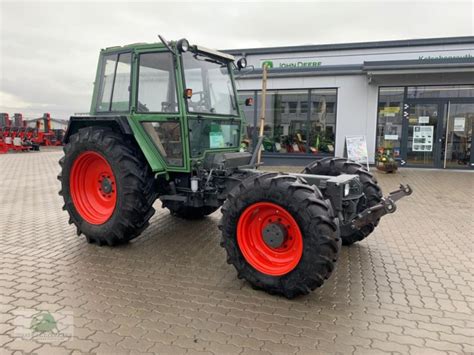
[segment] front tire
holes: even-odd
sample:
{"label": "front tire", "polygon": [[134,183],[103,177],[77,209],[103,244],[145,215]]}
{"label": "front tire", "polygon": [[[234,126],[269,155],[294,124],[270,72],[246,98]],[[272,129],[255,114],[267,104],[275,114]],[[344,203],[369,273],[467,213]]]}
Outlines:
{"label": "front tire", "polygon": [[155,211],[152,206],[156,198],[153,175],[141,152],[123,136],[105,127],[87,127],[80,130],[70,137],[69,143],[64,147],[65,156],[60,160],[62,170],[58,178],[61,182],[61,194],[65,203],[63,209],[67,210],[70,216],[69,223],[76,226],[78,235],[83,233],[89,242],[112,246],[125,243],[140,235],[143,230],[148,226],[148,222]]}
{"label": "front tire", "polygon": [[[381,200],[383,196],[380,188],[375,177],[368,171],[366,167],[353,161],[342,158],[334,158],[328,157],[314,162],[305,167],[302,173],[308,174],[337,176],[343,174],[353,174],[358,175],[363,186],[364,198],[359,201],[357,208],[357,212],[359,213],[370,207],[377,205]],[[341,231],[342,245],[349,245],[362,240],[368,236],[377,226],[379,221],[374,223],[370,223],[358,230]]]}
{"label": "front tire", "polygon": [[221,246],[225,248],[228,256],[228,263],[233,264],[238,273],[238,277],[247,280],[254,288],[263,290],[271,294],[279,294],[289,298],[306,294],[323,284],[333,271],[341,243],[338,233],[337,219],[333,216],[333,212],[329,203],[323,199],[316,187],[305,184],[301,179],[287,175],[269,173],[247,179],[229,193],[228,198],[222,208],[222,219],[219,227],[222,231]]}

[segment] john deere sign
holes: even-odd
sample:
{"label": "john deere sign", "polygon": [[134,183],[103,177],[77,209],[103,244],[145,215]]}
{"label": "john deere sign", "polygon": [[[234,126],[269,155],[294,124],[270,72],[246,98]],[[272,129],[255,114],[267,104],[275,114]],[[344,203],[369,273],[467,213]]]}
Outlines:
{"label": "john deere sign", "polygon": [[312,58],[284,58],[286,59],[281,59],[261,60],[261,67],[266,65],[268,69],[289,69],[308,68],[312,68],[321,66],[321,62],[316,59]]}

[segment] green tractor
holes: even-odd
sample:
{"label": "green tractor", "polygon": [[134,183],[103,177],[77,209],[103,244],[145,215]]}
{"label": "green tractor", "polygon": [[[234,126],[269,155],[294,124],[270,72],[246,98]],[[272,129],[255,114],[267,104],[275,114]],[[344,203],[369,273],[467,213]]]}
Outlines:
{"label": "green tractor", "polygon": [[69,222],[77,227],[77,235],[84,234],[88,242],[112,246],[125,243],[142,234],[155,211],[153,205],[157,197],[173,216],[186,219],[201,218],[214,212],[222,206],[222,216],[219,227],[222,232],[221,245],[227,253],[227,262],[234,265],[240,278],[245,279],[255,288],[290,298],[307,293],[322,285],[333,271],[341,245],[360,241],[372,232],[382,216],[396,211],[395,201],[411,193],[410,186],[404,186],[384,198],[374,177],[361,165],[338,157],[316,161],[299,174],[269,173],[259,171],[258,154],[262,147],[262,136],[251,152],[240,151],[245,122],[237,101],[237,95],[233,73],[246,67],[245,57],[237,60],[231,55],[197,45],[190,45],[186,39],[168,42],[160,37],[161,43],[131,45],[101,50],[95,83],[90,115],[71,117],[65,137],[64,157],[60,160],[62,171],[59,177],[65,210],[70,214]]}

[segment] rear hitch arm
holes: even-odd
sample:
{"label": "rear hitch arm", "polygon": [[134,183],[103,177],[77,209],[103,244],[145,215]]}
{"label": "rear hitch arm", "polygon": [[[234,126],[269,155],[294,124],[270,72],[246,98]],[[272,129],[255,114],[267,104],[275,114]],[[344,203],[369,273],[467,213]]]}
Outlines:
{"label": "rear hitch arm", "polygon": [[380,203],[365,210],[359,214],[353,219],[351,224],[351,228],[355,229],[359,229],[371,223],[375,223],[379,219],[385,215],[390,213],[394,213],[397,208],[395,202],[406,196],[411,195],[413,191],[411,187],[408,184],[406,185],[401,184],[399,189],[395,191],[390,192],[388,196],[382,199]]}

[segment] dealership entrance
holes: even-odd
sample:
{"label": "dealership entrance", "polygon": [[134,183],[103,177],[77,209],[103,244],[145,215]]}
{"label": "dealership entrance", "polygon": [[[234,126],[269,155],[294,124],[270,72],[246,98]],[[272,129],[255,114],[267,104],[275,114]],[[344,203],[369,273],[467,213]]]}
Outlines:
{"label": "dealership entrance", "polygon": [[408,101],[406,105],[409,113],[407,121],[405,119],[407,133],[402,141],[402,156],[408,165],[420,165],[439,168],[468,168],[471,164],[471,156],[470,152],[472,144],[472,123],[474,115],[474,103],[446,101],[438,101],[419,103]]}
{"label": "dealership entrance", "polygon": [[380,88],[379,97],[379,117],[377,138],[379,147],[393,149],[395,157],[406,163],[406,166],[420,167],[465,169],[474,168],[474,158],[471,153],[471,148],[474,142],[472,132],[474,117],[474,86],[425,86]]}

